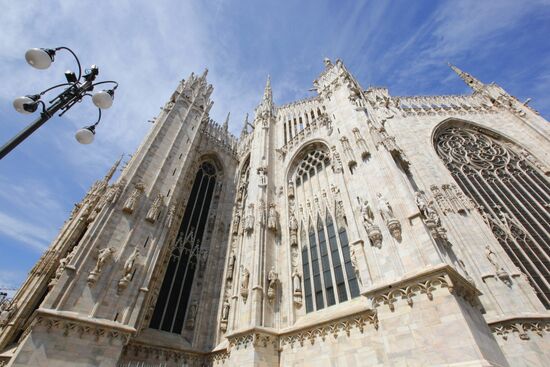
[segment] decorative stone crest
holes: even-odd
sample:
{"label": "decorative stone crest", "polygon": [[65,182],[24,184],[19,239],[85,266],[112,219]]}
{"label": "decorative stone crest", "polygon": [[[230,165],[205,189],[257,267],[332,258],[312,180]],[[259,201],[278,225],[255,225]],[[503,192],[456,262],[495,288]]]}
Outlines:
{"label": "decorative stone crest", "polygon": [[159,215],[161,208],[163,204],[163,195],[160,193],[158,193],[149,210],[146,215],[146,216],[145,220],[151,223],[154,223],[157,219]]}
{"label": "decorative stone crest", "polygon": [[113,247],[109,247],[99,250],[96,266],[94,268],[90,273],[87,279],[88,284],[91,288],[95,284],[101,273],[106,263],[111,260],[115,251]]}
{"label": "decorative stone crest", "polygon": [[129,256],[124,264],[123,273],[123,277],[119,280],[118,285],[117,293],[120,294],[125,290],[132,279],[136,261],[140,254],[138,249],[134,248],[133,252]]}
{"label": "decorative stone crest", "polygon": [[140,198],[144,191],[145,187],[143,183],[139,182],[137,184],[136,182],[134,189],[124,204],[123,208],[123,212],[130,214],[132,214],[137,206],[137,204]]}

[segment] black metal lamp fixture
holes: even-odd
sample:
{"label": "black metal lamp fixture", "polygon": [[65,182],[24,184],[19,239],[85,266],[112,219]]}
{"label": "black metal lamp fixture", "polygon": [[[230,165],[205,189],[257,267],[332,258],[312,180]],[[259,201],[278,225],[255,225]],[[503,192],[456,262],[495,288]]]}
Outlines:
{"label": "black metal lamp fixture", "polygon": [[[37,94],[22,96],[15,99],[13,105],[16,111],[25,114],[33,114],[41,105],[42,109],[39,118],[0,148],[0,160],[60,110],[63,111],[58,115],[61,116],[74,105],[82,100],[84,96],[90,96],[99,113],[98,120],[93,124],[77,131],[75,137],[78,142],[84,144],[89,144],[93,142],[95,134],[95,129],[101,118],[101,109],[109,109],[113,103],[115,91],[119,84],[114,81],[105,81],[94,83],[99,71],[97,66],[93,65],[83,73],[79,59],[73,51],[66,47],[58,47],[54,49],[33,48],[27,51],[25,57],[28,64],[38,69],[47,69],[55,59],[56,52],[62,50],[70,52],[74,57],[78,66],[78,75],[71,70],[64,72],[67,82],[53,86]],[[62,87],[66,88],[58,95],[49,101],[49,108],[42,100],[42,96],[51,90]],[[91,94],[95,86],[112,83],[112,88],[99,91]]]}

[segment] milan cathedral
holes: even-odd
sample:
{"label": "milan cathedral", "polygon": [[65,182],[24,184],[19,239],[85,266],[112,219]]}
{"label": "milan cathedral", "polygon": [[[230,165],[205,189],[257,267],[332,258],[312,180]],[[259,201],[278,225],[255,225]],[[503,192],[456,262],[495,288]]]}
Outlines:
{"label": "milan cathedral", "polygon": [[324,68],[313,84],[317,95],[285,105],[275,105],[269,78],[253,117],[245,119],[239,138],[228,132],[228,121],[218,124],[209,117],[213,87],[207,81],[207,72],[182,80],[160,113],[147,137],[114,181],[120,160],[87,192],[13,298],[0,305],[0,366],[193,366],[548,366],[550,362],[550,124],[534,110],[495,84],[486,84],[450,64],[451,69],[472,89],[471,95],[393,96],[383,86],[364,89],[341,61],[324,60]]}

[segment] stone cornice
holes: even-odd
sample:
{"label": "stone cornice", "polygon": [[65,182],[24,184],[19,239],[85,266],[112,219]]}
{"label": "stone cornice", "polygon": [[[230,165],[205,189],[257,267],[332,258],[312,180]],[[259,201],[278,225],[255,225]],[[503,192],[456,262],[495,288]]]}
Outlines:
{"label": "stone cornice", "polygon": [[407,276],[406,278],[380,285],[376,285],[368,289],[361,294],[371,300],[373,309],[379,308],[383,304],[387,304],[391,311],[394,311],[396,303],[401,299],[406,300],[410,307],[413,305],[413,298],[421,294],[425,294],[431,300],[433,296],[432,292],[439,288],[446,288],[452,293],[463,298],[473,306],[478,305],[478,298],[482,293],[472,284],[453,268],[446,264],[440,264]]}
{"label": "stone cornice", "polygon": [[45,327],[48,332],[52,330],[62,331],[64,336],[71,336],[75,335],[81,338],[86,335],[93,336],[96,340],[105,337],[111,340],[119,339],[123,344],[127,344],[131,336],[136,334],[137,329],[108,320],[83,317],[75,313],[64,311],[59,311],[44,309],[38,309],[31,324],[26,333],[37,327]]}
{"label": "stone cornice", "polygon": [[514,315],[496,319],[488,320],[489,327],[494,334],[500,336],[505,340],[507,340],[509,336],[515,333],[517,334],[521,340],[530,340],[530,334],[534,334],[543,337],[550,332],[550,315],[546,314],[541,314],[539,315]]}

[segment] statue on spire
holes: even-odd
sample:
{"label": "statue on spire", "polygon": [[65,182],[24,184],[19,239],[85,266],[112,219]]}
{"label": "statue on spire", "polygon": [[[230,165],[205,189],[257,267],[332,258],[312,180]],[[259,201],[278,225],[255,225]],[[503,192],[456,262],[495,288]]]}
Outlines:
{"label": "statue on spire", "polygon": [[104,182],[107,183],[111,180],[114,175],[124,156],[124,154],[123,153],[120,157],[113,165],[107,173],[104,179]]}
{"label": "statue on spire", "polygon": [[240,139],[244,138],[247,134],[248,136],[248,124],[249,126],[248,118],[248,114],[247,112],[243,125],[242,130],[240,135]]}
{"label": "statue on spire", "polygon": [[273,98],[272,93],[270,76],[268,76],[261,103],[256,110],[256,117],[267,121],[267,117],[268,118],[273,115]]}
{"label": "statue on spire", "polygon": [[228,130],[228,125],[230,116],[230,112],[228,112],[226,119],[223,125],[223,129],[226,133]]}
{"label": "statue on spire", "polygon": [[463,71],[450,63],[448,63],[448,65],[466,84],[475,91],[480,91],[484,86],[485,85],[471,75]]}

